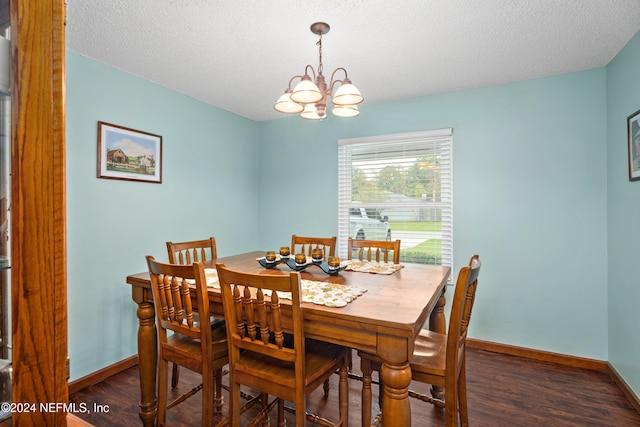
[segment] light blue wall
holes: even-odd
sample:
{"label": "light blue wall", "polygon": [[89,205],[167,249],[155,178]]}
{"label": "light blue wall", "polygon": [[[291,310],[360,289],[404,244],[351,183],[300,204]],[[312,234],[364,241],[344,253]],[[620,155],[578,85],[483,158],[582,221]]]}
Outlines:
{"label": "light blue wall", "polygon": [[636,395],[640,395],[640,334],[638,324],[640,305],[640,282],[638,271],[640,264],[640,181],[628,181],[627,130],[626,125],[627,117],[640,109],[640,32],[626,46],[607,67],[607,96],[608,138],[607,154],[608,182],[608,224],[609,300],[608,315],[609,337],[609,361],[634,391]]}
{"label": "light blue wall", "polygon": [[[136,307],[131,298],[131,288],[124,282],[126,275],[146,270],[145,255],[152,255],[159,259],[167,260],[165,242],[215,236],[221,256],[252,250],[258,232],[255,217],[258,208],[256,142],[256,123],[74,54],[67,51],[67,190],[69,353],[71,360],[71,381],[137,353],[137,328]],[[157,134],[163,137],[163,180],[162,185],[96,178],[97,121],[103,121]]]}
{"label": "light blue wall", "polygon": [[[626,150],[614,141],[627,136],[612,122],[624,123],[627,115],[639,108],[626,90],[640,92],[639,86],[628,83],[637,72],[637,39],[607,68],[485,88],[361,107],[362,115],[353,119],[331,118],[315,124],[295,117],[256,123],[67,52],[67,163],[69,351],[72,361],[71,381],[136,353],[137,321],[129,287],[123,283],[126,275],[145,270],[144,254],[165,257],[164,241],[216,236],[221,256],[257,248],[273,248],[289,242],[291,234],[337,235],[337,139],[451,127],[454,131],[455,270],[477,251],[484,263],[471,332],[473,338],[602,360],[611,360],[637,392],[639,344],[629,344],[629,319],[635,319],[631,269],[639,245],[632,215],[638,215],[638,200],[633,200],[634,185],[626,182]],[[97,124],[100,120],[163,135],[164,168],[162,185],[99,179],[95,178]],[[161,209],[158,200],[177,199],[195,208],[185,213],[169,202]]]}
{"label": "light blue wall", "polygon": [[[337,139],[452,127],[454,137],[454,243],[456,271],[476,251],[483,261],[482,282],[478,293],[471,335],[479,339],[603,360],[607,360],[607,254],[605,69],[589,71],[485,88],[361,107],[362,114],[357,118],[343,119],[332,116],[318,124],[295,117],[260,123],[259,160],[260,218],[284,218],[261,228],[261,247],[273,248],[287,242],[291,234],[332,235],[337,233]],[[296,191],[292,182],[304,182],[303,191]]]}

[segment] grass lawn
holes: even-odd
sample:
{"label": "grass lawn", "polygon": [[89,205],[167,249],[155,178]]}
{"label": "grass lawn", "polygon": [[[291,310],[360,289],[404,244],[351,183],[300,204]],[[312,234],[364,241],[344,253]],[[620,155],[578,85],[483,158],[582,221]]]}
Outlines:
{"label": "grass lawn", "polygon": [[406,262],[430,264],[441,264],[441,239],[429,239],[412,248],[407,248],[400,251],[401,262]]}

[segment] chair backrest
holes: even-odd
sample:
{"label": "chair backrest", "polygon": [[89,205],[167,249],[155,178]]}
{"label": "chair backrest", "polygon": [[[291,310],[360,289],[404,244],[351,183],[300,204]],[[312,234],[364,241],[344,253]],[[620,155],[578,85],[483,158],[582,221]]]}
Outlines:
{"label": "chair backrest", "polygon": [[203,262],[209,259],[213,259],[217,258],[216,242],[214,237],[209,238],[209,239],[176,243],[170,242],[166,243],[169,259],[169,263],[174,264],[191,264],[195,262]]}
{"label": "chair backrest", "polygon": [[299,253],[303,253],[308,256],[311,256],[312,250],[316,248],[321,248],[323,251],[325,261],[330,256],[335,256],[336,241],[336,237],[325,238],[307,237],[292,235],[291,250],[291,254],[294,255]]}
{"label": "chair backrest", "polygon": [[[303,314],[300,306],[301,296],[300,273],[292,272],[288,275],[269,275],[245,273],[229,269],[223,264],[217,264],[218,277],[222,293],[224,313],[226,322],[229,347],[229,361],[232,371],[235,363],[239,360],[242,350],[256,352],[276,359],[295,363],[296,381],[301,381],[304,377],[304,341]],[[285,337],[282,323],[281,300],[277,292],[287,292],[291,294],[291,311],[293,346],[285,346]]]}
{"label": "chair backrest", "polygon": [[374,260],[380,263],[380,256],[383,255],[383,262],[389,262],[389,252],[392,251],[392,262],[399,265],[401,240],[390,241],[372,240],[365,240],[348,238],[348,251],[347,253],[348,259],[352,259],[354,249],[358,249],[358,259],[362,261],[365,260],[370,261]]}
{"label": "chair backrest", "polygon": [[[209,313],[209,302],[206,285],[206,280],[203,264],[199,262],[191,265],[183,265],[167,264],[158,262],[151,256],[146,256],[151,282],[160,342],[166,341],[168,330],[199,340],[204,343],[211,343],[211,331],[210,327],[200,328],[200,324],[194,316],[192,300],[195,293],[199,313]],[[211,345],[202,347],[211,348]],[[202,324],[208,325],[209,321]]]}
{"label": "chair backrest", "polygon": [[481,263],[478,255],[473,255],[469,261],[469,265],[462,267],[458,275],[453,298],[448,331],[446,357],[446,382],[452,381],[453,382],[445,387],[454,387],[464,362],[464,354],[466,346],[466,338],[477,287],[478,279]]}

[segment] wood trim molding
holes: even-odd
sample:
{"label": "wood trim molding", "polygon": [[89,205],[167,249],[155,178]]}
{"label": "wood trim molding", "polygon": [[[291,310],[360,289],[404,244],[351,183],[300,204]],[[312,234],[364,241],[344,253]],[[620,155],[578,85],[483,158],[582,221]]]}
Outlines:
{"label": "wood trim molding", "polygon": [[[67,347],[66,195],[65,98],[65,0],[11,0],[10,4],[11,26],[11,209],[12,344],[13,402],[45,402],[68,403]],[[12,414],[12,424],[18,426],[67,426],[66,414],[62,412],[26,412]]]}
{"label": "wood trim molding", "polygon": [[90,386],[98,383],[104,380],[138,364],[138,355],[134,355],[115,363],[69,383],[68,389],[70,394],[80,391]]}
{"label": "wood trim molding", "polygon": [[634,393],[634,392],[631,388],[624,380],[610,363],[607,363],[608,372],[613,380],[617,385],[638,413],[640,414],[640,397]]}
{"label": "wood trim molding", "polygon": [[542,361],[555,363],[563,365],[605,372],[609,372],[608,363],[604,361],[573,356],[539,350],[532,349],[485,341],[468,338],[466,341],[469,347],[487,351],[532,359]]}

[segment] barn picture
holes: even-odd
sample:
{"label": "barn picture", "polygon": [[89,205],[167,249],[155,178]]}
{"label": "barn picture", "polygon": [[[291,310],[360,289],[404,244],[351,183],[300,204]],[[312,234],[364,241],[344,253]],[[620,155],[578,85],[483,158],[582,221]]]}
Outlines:
{"label": "barn picture", "polygon": [[124,152],[120,149],[116,149],[112,150],[108,150],[107,155],[107,162],[120,163],[125,164],[127,161],[127,157]]}

